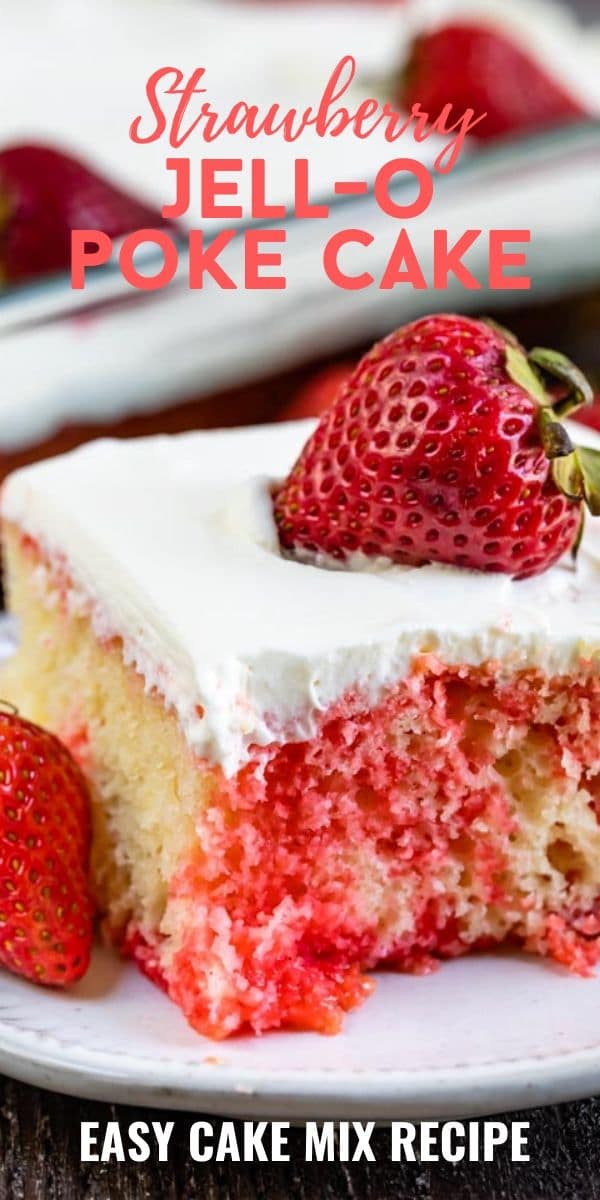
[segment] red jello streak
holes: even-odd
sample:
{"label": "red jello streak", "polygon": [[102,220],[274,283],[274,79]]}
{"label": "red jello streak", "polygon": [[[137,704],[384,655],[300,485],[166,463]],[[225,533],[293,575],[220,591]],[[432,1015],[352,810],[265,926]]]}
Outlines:
{"label": "red jello streak", "polygon": [[[511,835],[517,827],[511,798],[500,776],[492,783],[485,771],[494,761],[493,742],[516,721],[528,728],[544,694],[546,702],[565,685],[531,670],[505,682],[488,668],[451,670],[428,662],[372,712],[357,712],[357,698],[348,697],[324,718],[318,737],[309,742],[270,747],[265,766],[264,749],[229,782],[215,770],[215,803],[201,827],[201,848],[176,879],[171,893],[191,920],[169,971],[169,991],[198,1030],[217,1038],[247,1027],[259,1031],[286,1025],[335,1032],[345,1012],[362,1002],[368,990],[363,971],[385,963],[401,969],[428,970],[440,959],[471,950],[456,912],[457,889],[435,890],[435,881],[457,850],[466,859],[478,900],[497,909],[527,909],[527,897],[504,894]],[[379,905],[361,885],[363,865],[370,880],[376,863],[387,882],[412,874],[412,928],[390,940]],[[585,757],[599,733],[600,716],[585,735],[576,713],[593,697],[593,712],[600,713],[598,679],[572,685],[569,701],[573,720],[547,727],[555,745],[555,769],[560,775],[562,746]],[[538,948],[578,972],[600,956],[595,942],[548,914]]]}

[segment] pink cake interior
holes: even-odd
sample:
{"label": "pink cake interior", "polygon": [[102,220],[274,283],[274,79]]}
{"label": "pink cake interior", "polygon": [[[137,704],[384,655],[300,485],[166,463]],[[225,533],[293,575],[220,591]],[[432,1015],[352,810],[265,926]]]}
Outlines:
{"label": "pink cake interior", "polygon": [[[450,669],[427,656],[375,711],[360,712],[353,696],[326,714],[315,740],[257,751],[252,761],[231,781],[219,780],[218,800],[207,815],[201,845],[172,881],[171,895],[188,915],[186,932],[168,973],[166,987],[197,1029],[216,1038],[248,1025],[257,1032],[283,1025],[337,1032],[345,1012],[361,1003],[373,986],[362,972],[378,965],[417,972],[434,970],[438,961],[509,938],[586,975],[600,955],[596,911],[568,907],[569,885],[579,882],[577,854],[559,832],[549,848],[550,863],[563,874],[567,911],[554,912],[515,879],[513,844],[519,833],[519,816],[501,770],[512,771],[511,755],[527,755],[528,741],[562,786],[565,764],[597,762],[599,680],[582,678],[566,696],[563,679],[551,680],[532,670],[501,682],[491,664],[482,669]],[[516,727],[524,731],[517,749],[498,762],[497,748]],[[209,982],[216,965],[228,984],[217,1003]],[[449,860],[461,863],[455,886],[439,886]],[[596,818],[599,778],[589,772],[590,805]],[[471,917],[474,905],[488,916],[481,933]],[[558,706],[560,714],[554,724],[534,720]],[[143,967],[149,950],[129,945]]]}
{"label": "pink cake interior", "polygon": [[26,715],[55,730],[69,743],[90,778],[94,800],[94,884],[107,933],[182,1009],[195,1029],[214,1038],[287,1026],[332,1033],[373,988],[366,973],[376,966],[427,973],[441,960],[508,941],[586,975],[600,956],[600,679],[593,661],[581,657],[569,674],[554,675],[505,663],[448,666],[430,653],[414,659],[410,673],[371,709],[357,692],[321,715],[317,735],[309,741],[254,748],[246,765],[228,779],[219,766],[193,756],[175,715],[124,659],[119,638],[99,642],[86,611],[69,604],[71,586],[64,564],[52,564],[20,530],[5,530],[11,602],[21,621],[21,646],[2,688]]}

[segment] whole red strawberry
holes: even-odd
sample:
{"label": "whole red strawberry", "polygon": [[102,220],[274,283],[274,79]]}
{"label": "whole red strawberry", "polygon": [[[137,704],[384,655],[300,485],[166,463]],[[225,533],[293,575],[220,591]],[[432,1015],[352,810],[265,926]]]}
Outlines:
{"label": "whole red strawberry", "polygon": [[331,405],[337,396],[340,389],[350,376],[354,366],[353,362],[346,361],[339,363],[335,363],[320,369],[307,380],[298,390],[291,400],[282,410],[279,415],[279,420],[292,420],[310,417],[319,416]]}
{"label": "whole red strawberry", "polygon": [[[594,513],[600,513],[600,472],[598,451],[574,448],[559,418],[592,397],[587,381],[565,357],[550,351],[533,350],[529,358],[510,334],[490,323],[461,316],[437,315],[418,320],[387,337],[363,358],[305,446],[291,473],[275,494],[274,511],[283,548],[308,556],[326,555],[341,561],[356,553],[416,566],[435,561],[522,578],[543,571],[574,545],[581,525],[583,499]],[[554,404],[543,384],[542,371],[561,379],[565,395]]]}
{"label": "whole red strawberry", "polygon": [[99,230],[114,238],[143,227],[155,228],[165,224],[160,213],[111,183],[76,158],[48,146],[32,144],[19,144],[0,150],[0,283],[16,283],[70,268],[71,232],[73,228],[91,228]]}
{"label": "whole red strawberry", "polygon": [[79,979],[88,967],[92,942],[92,909],[87,880],[90,834],[89,799],[85,780],[66,747],[52,734],[12,713],[0,712],[0,963],[12,971],[40,983],[63,986]]}
{"label": "whole red strawberry", "polygon": [[487,114],[474,128],[472,136],[483,141],[511,133],[549,128],[589,116],[589,111],[533,57],[501,30],[490,26],[453,22],[416,37],[401,77],[397,101],[409,111],[413,104],[420,103],[422,110],[438,115],[449,102],[456,114],[471,108],[478,114]]}

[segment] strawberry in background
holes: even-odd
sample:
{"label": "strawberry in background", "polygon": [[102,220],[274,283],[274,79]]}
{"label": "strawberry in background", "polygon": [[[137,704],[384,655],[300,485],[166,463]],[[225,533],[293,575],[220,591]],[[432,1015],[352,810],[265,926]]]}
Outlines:
{"label": "strawberry in background", "polygon": [[346,360],[331,364],[317,370],[299,388],[277,416],[281,420],[293,420],[320,416],[334,402],[342,387],[347,381],[355,365],[352,360]]}
{"label": "strawberry in background", "polygon": [[471,136],[483,142],[506,135],[546,129],[589,117],[591,112],[534,58],[505,32],[492,26],[456,20],[421,34],[413,41],[394,100],[407,110],[419,102],[423,110],[438,114],[449,102],[459,114],[470,108],[486,116],[473,130]]}
{"label": "strawberry in background", "polygon": [[574,419],[579,421],[588,427],[600,433],[600,393],[597,393],[593,404],[583,409],[574,415]]}
{"label": "strawberry in background", "polygon": [[97,228],[114,238],[143,227],[155,228],[166,224],[160,213],[107,180],[78,159],[50,146],[34,144],[18,144],[0,150],[0,285],[19,283],[55,272],[67,270],[70,266],[70,241],[72,228]]}

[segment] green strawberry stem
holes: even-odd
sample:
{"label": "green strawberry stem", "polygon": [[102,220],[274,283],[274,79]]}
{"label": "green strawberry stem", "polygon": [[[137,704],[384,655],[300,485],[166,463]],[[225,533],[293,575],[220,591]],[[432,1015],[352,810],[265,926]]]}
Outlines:
{"label": "green strawberry stem", "polygon": [[600,516],[600,451],[584,447],[576,447],[567,456],[555,459],[552,465],[554,482],[565,495],[574,500],[582,500],[593,516]]}
{"label": "green strawberry stem", "polygon": [[[592,515],[600,516],[600,451],[587,447],[574,446],[567,431],[561,423],[563,419],[581,407],[593,402],[593,392],[589,382],[581,370],[564,355],[551,349],[536,347],[527,355],[509,339],[506,348],[506,365],[509,376],[527,391],[540,404],[539,421],[540,437],[546,456],[552,463],[552,475],[557,488],[571,500],[583,502]],[[543,374],[549,375],[564,386],[565,394],[556,400],[547,390],[544,383]]]}
{"label": "green strawberry stem", "polygon": [[583,506],[581,509],[581,516],[577,533],[570,552],[572,561],[576,566],[579,551],[582,541],[585,528],[585,519],[586,511]]}
{"label": "green strawberry stem", "polygon": [[588,447],[574,446],[560,420],[583,406],[593,402],[593,390],[583,372],[565,356],[553,350],[537,347],[530,352],[529,360],[533,367],[545,372],[565,385],[565,395],[553,403],[550,410],[542,409],[540,416],[540,427],[542,442],[548,458],[552,460],[552,474],[557,487],[569,498],[583,502],[592,515],[600,516],[600,451]]}
{"label": "green strawberry stem", "polygon": [[567,390],[564,397],[554,402],[553,407],[555,415],[559,418],[565,417],[581,406],[592,403],[594,398],[591,385],[581,370],[563,354],[546,348],[536,347],[529,353],[528,358],[530,364],[552,376],[565,386]]}
{"label": "green strawberry stem", "polygon": [[548,406],[541,409],[539,415],[539,425],[542,444],[547,458],[553,460],[570,456],[574,448],[568,433],[560,421],[556,419],[555,410]]}
{"label": "green strawberry stem", "polygon": [[498,330],[506,340],[505,358],[507,371],[511,379],[522,388],[542,407],[551,405],[552,399],[545,388],[543,380],[537,369],[533,367],[521,346],[514,339],[512,334],[508,334],[502,327],[494,324],[492,327]]}

